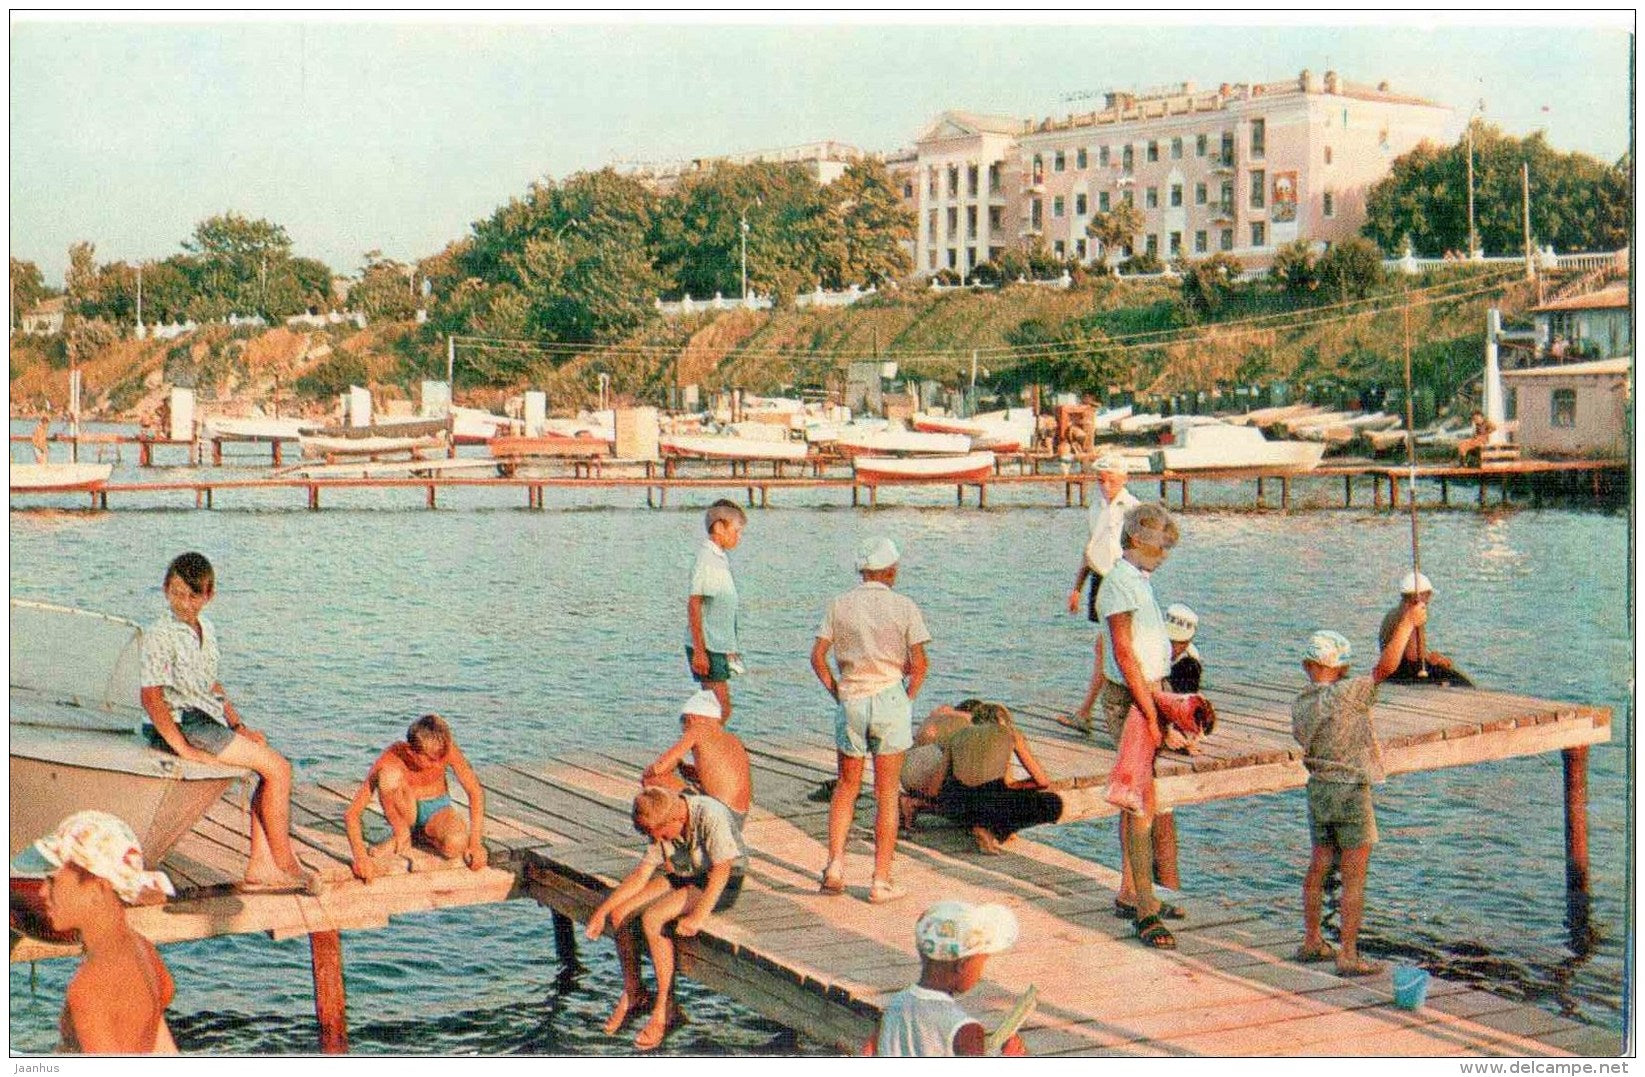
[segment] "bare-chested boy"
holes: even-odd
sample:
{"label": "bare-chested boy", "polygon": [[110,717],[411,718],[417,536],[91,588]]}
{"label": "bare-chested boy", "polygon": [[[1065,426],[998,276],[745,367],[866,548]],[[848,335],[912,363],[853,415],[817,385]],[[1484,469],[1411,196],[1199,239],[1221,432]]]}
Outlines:
{"label": "bare-chested boy", "polygon": [[[682,733],[678,741],[642,772],[641,785],[660,787],[677,792],[701,792],[718,800],[732,811],[742,825],[752,804],[752,786],[748,753],[741,741],[721,725],[722,712],[714,692],[705,689],[695,694],[683,705],[681,715]],[[689,752],[693,762],[685,761]]]}
{"label": "bare-chested boy", "polygon": [[[435,713],[417,718],[408,729],[405,741],[391,744],[376,761],[345,812],[345,826],[353,858],[352,871],[365,882],[379,874],[375,858],[385,854],[404,854],[415,841],[450,859],[460,855],[471,869],[478,870],[486,866],[487,856],[483,841],[484,791],[445,720]],[[374,793],[393,832],[392,838],[367,850],[362,833],[362,815]],[[469,801],[469,819],[466,824],[450,799],[446,775],[449,766],[454,772]]]}

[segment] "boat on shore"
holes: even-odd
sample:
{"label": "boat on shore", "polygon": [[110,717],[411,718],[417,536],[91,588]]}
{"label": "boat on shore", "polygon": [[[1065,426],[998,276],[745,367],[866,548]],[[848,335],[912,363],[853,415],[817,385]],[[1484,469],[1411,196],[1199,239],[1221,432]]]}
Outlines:
{"label": "boat on shore", "polygon": [[455,444],[462,445],[486,444],[496,437],[514,432],[521,425],[512,419],[478,409],[453,406],[451,412],[452,436]]}
{"label": "boat on shore", "polygon": [[866,455],[855,455],[852,461],[856,481],[868,484],[908,482],[963,482],[980,480],[994,473],[996,456],[990,451],[980,451],[953,456],[938,456],[886,457]]}
{"label": "boat on shore", "polygon": [[12,462],[10,466],[10,489],[13,494],[85,492],[94,492],[107,484],[113,469],[112,464],[86,463],[61,463],[29,464]]}
{"label": "boat on shore", "polygon": [[718,460],[736,460],[801,462],[808,458],[809,448],[805,442],[725,435],[705,435],[660,435],[658,442],[659,449],[664,456]]}
{"label": "boat on shore", "polygon": [[[151,865],[158,862],[234,782],[249,774],[239,768],[191,762],[152,748],[139,731],[144,717],[138,704],[142,628],[127,619],[71,608],[13,598],[10,604],[9,778],[9,855],[15,855],[75,811],[100,810],[115,814],[133,828]],[[12,924],[43,938],[39,876],[12,875],[10,888]]]}
{"label": "boat on shore", "polygon": [[833,442],[837,451],[845,455],[957,455],[969,452],[972,448],[970,436],[965,434],[921,432],[888,426],[878,429],[852,426],[840,427]]}
{"label": "boat on shore", "polygon": [[375,458],[401,453],[412,455],[447,448],[451,421],[445,417],[376,423],[358,426],[336,425],[305,427],[299,439],[304,458],[332,460],[349,457]]}
{"label": "boat on shore", "polygon": [[1172,424],[1171,443],[1151,453],[1153,471],[1215,471],[1223,473],[1254,472],[1301,472],[1317,468],[1327,448],[1323,442],[1289,441],[1268,441],[1257,428],[1223,423],[1191,423],[1178,420]]}
{"label": "boat on shore", "polygon": [[951,416],[940,416],[917,412],[911,419],[912,427],[918,432],[957,434],[971,438],[971,448],[1010,453],[1024,451],[1032,445],[1036,427],[1036,418],[1031,408],[1014,408],[979,414],[968,419]]}
{"label": "boat on shore", "polygon": [[313,425],[310,421],[294,418],[248,417],[238,418],[223,416],[213,416],[205,421],[204,427],[206,439],[222,441],[269,442],[298,440],[303,430]]}
{"label": "boat on shore", "polygon": [[537,458],[585,458],[611,456],[612,442],[593,436],[573,436],[553,434],[534,436],[506,434],[491,438],[487,443],[491,457],[500,460],[511,460]]}

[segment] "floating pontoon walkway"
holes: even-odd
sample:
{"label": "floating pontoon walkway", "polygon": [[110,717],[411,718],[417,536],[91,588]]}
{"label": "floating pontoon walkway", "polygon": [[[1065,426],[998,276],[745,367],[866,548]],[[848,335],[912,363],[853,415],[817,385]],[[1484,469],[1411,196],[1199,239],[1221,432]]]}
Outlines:
{"label": "floating pontoon walkway", "polygon": [[[1190,912],[1175,952],[1148,951],[1112,913],[1116,873],[1019,835],[998,858],[977,855],[967,832],[930,819],[899,846],[897,875],[911,896],[887,907],[866,904],[871,798],[863,798],[847,867],[848,895],[832,898],[816,893],[829,805],[814,794],[834,769],[832,744],[822,733],[793,741],[750,741],[756,803],[745,830],[752,861],[741,901],[680,947],[680,972],[819,1042],[854,1051],[867,1038],[883,999],[917,976],[911,926],[928,902],[944,897],[1007,903],[1022,922],[1021,942],[989,963],[988,978],[967,1003],[982,1015],[1002,1013],[1032,983],[1041,1000],[1023,1035],[1032,1054],[1196,1055],[1290,1054],[1491,1055],[1618,1054],[1621,1033],[1582,1024],[1454,983],[1435,980],[1422,1011],[1393,1009],[1388,975],[1353,981],[1288,959],[1298,942],[1299,925],[1178,897]],[[222,800],[164,862],[181,892],[167,907],[134,910],[135,925],[160,943],[238,932],[311,937],[323,1048],[346,1050],[339,931],[382,927],[395,917],[434,908],[526,897],[550,906],[559,956],[575,961],[575,927],[644,851],[628,821],[629,801],[654,750],[626,746],[535,763],[483,767],[492,866],[475,873],[416,852],[407,870],[364,885],[350,879],[341,816],[352,787],[331,782],[301,789],[293,807],[300,857],[332,881],[322,896],[236,896],[231,891],[248,849],[243,808]],[[1376,717],[1390,773],[1425,770],[1559,750],[1565,754],[1568,879],[1574,910],[1586,902],[1586,752],[1610,737],[1610,711],[1495,692],[1384,686]],[[1157,764],[1162,803],[1187,804],[1300,787],[1306,778],[1288,727],[1293,686],[1238,682],[1210,692],[1220,723],[1197,757],[1168,753]],[[1021,708],[1018,719],[1065,797],[1067,819],[1111,812],[1099,795],[1114,755],[1110,745],[1063,730],[1042,707]],[[67,953],[13,935],[12,961]]]}

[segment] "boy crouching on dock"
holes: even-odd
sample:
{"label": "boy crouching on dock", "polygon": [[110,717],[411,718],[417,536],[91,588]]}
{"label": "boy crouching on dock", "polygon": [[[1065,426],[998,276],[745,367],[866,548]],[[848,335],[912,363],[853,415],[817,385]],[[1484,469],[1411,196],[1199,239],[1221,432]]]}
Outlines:
{"label": "boy crouching on dock", "polygon": [[[375,858],[384,854],[403,855],[415,841],[450,859],[460,855],[471,870],[484,868],[488,859],[483,843],[484,791],[445,720],[437,714],[427,714],[410,723],[405,740],[390,745],[374,763],[345,812],[345,827],[352,854],[354,876],[368,882],[379,873]],[[362,833],[362,815],[374,793],[392,830],[392,838],[367,850]],[[449,796],[446,768],[453,770],[468,799],[469,819],[466,825]]]}
{"label": "boy crouching on dock", "polygon": [[[1302,664],[1311,684],[1300,693],[1292,708],[1293,734],[1304,750],[1312,855],[1303,886],[1305,937],[1295,959],[1304,963],[1334,960],[1340,976],[1366,976],[1380,971],[1382,966],[1361,958],[1356,944],[1364,909],[1364,889],[1371,847],[1378,839],[1370,786],[1386,779],[1383,761],[1370,716],[1378,685],[1396,670],[1411,634],[1427,620],[1424,605],[1407,606],[1369,676],[1347,677],[1351,646],[1346,638],[1333,631],[1318,631],[1310,638]],[[1334,861],[1339,863],[1342,881],[1340,953],[1323,940],[1321,932],[1324,881]]]}
{"label": "boy crouching on dock", "polygon": [[[710,796],[682,795],[662,788],[646,788],[633,800],[633,827],[652,842],[641,862],[590,915],[586,937],[597,940],[610,922],[624,981],[623,991],[603,1031],[613,1037],[648,1007],[651,1018],[635,1037],[635,1047],[645,1052],[656,1048],[681,1017],[673,996],[675,953],[670,924],[676,937],[696,936],[709,914],[731,908],[740,893],[748,859],[739,824],[729,807]],[[638,939],[631,922],[638,915],[656,973],[656,994],[646,993],[640,974]]]}
{"label": "boy crouching on dock", "polygon": [[[988,1036],[982,1024],[962,1009],[954,998],[972,989],[980,981],[989,955],[1007,951],[1017,939],[1018,925],[1014,914],[1002,905],[974,905],[952,900],[935,903],[922,914],[915,927],[915,940],[922,964],[919,982],[887,999],[874,1039],[866,1044],[863,1054],[896,1057],[984,1056]],[[1027,1054],[1020,1037],[1013,1033],[1001,1046],[1000,1054],[1018,1056]]]}

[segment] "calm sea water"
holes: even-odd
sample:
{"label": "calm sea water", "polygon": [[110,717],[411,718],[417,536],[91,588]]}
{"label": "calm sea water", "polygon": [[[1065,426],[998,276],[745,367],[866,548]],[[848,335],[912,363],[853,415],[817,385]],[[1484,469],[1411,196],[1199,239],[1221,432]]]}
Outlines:
{"label": "calm sea water", "polygon": [[[295,759],[300,779],[355,778],[414,715],[435,708],[451,718],[469,755],[479,764],[616,741],[662,748],[685,693],[682,592],[707,499],[652,512],[633,494],[550,496],[548,513],[524,512],[521,491],[450,492],[431,514],[418,490],[329,493],[324,512],[303,512],[300,491],[221,495],[216,512],[192,512],[190,494],[121,496],[113,513],[14,511],[10,518],[11,594],[151,620],[162,612],[159,579],[171,555],[198,548],[216,563],[224,681],[244,713]],[[1486,515],[1458,510],[1423,517],[1423,567],[1439,586],[1429,637],[1487,686],[1614,707],[1614,738],[1590,755],[1592,884],[1599,944],[1582,956],[1568,948],[1564,917],[1561,769],[1558,754],[1395,778],[1378,792],[1382,841],[1373,860],[1365,931],[1369,947],[1596,1024],[1620,1026],[1624,947],[1629,938],[1630,529],[1627,517],[1560,510]],[[1088,628],[1060,608],[1084,537],[1084,514],[1028,492],[1011,496],[1036,505],[953,511],[950,495],[898,493],[873,513],[842,508],[840,494],[778,494],[776,508],[755,512],[733,561],[741,587],[749,676],[737,683],[737,727],[770,735],[827,725],[830,713],[806,659],[824,600],[851,583],[850,551],[868,533],[889,533],[906,552],[899,587],[921,604],[934,635],[929,701],[981,694],[1015,702],[1076,700],[1088,670]],[[620,980],[608,944],[583,946],[587,972],[560,979],[545,909],[517,903],[417,916],[344,938],[353,1050],[363,1052],[626,1054],[627,1044],[597,1034]],[[1297,681],[1296,643],[1315,627],[1336,626],[1368,654],[1394,579],[1409,566],[1408,518],[1354,510],[1283,515],[1222,510],[1183,516],[1181,546],[1155,580],[1162,601],[1187,601],[1199,611],[1207,675]],[[310,1052],[316,1042],[306,944],[229,936],[165,949],[178,985],[172,1025],[185,1051]],[[1184,809],[1178,814],[1184,890],[1296,919],[1308,836],[1299,792]],[[672,1052],[791,1051],[775,1023],[685,984],[694,1022],[668,1042]],[[11,969],[11,1048],[51,1050],[69,962]],[[1042,830],[1035,836],[1115,866],[1111,822]]]}

